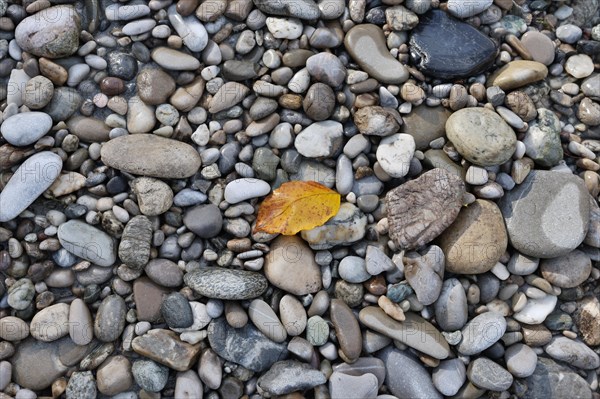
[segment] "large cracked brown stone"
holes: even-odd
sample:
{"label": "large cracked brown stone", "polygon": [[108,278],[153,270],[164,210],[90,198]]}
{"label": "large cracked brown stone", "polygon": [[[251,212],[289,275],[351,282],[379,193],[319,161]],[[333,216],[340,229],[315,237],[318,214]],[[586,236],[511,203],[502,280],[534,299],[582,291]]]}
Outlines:
{"label": "large cracked brown stone", "polygon": [[425,173],[418,178],[408,182],[388,192],[386,198],[389,226],[389,235],[397,246],[402,249],[413,249],[421,247],[429,243],[444,231],[456,218],[460,210],[465,189],[464,182],[454,174],[439,167]]}

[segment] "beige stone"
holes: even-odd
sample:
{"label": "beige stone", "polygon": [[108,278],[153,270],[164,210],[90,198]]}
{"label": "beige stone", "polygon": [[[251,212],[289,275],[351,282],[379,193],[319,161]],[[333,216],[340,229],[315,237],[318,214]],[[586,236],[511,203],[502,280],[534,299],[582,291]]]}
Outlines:
{"label": "beige stone", "polygon": [[271,245],[271,251],[266,257],[264,271],[267,278],[273,285],[295,295],[305,295],[309,293],[314,293],[320,290],[321,286],[321,274],[319,266],[315,262],[313,252],[301,238],[296,236],[282,236],[276,238]]}
{"label": "beige stone", "polygon": [[129,389],[133,382],[133,377],[131,373],[131,363],[126,357],[119,355],[108,358],[98,369],[97,374],[97,385],[98,389],[102,394],[110,396],[116,395]]}
{"label": "beige stone", "polygon": [[462,209],[454,222],[438,239],[439,245],[446,256],[446,270],[458,274],[476,274],[488,272],[499,260],[507,248],[508,239],[501,212],[496,204],[490,201],[478,199],[470,205]]}
{"label": "beige stone", "polygon": [[517,60],[509,63],[490,76],[487,81],[487,86],[497,86],[506,91],[515,89],[544,79],[548,75],[548,70],[546,66],[540,62],[532,61]]}

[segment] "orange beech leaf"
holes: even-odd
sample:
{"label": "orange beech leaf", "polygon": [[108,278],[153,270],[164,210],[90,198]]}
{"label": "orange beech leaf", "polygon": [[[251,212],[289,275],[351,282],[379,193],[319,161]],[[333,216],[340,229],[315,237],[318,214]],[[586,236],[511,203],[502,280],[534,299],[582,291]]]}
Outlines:
{"label": "orange beech leaf", "polygon": [[285,235],[294,235],[302,230],[308,230],[322,225],[339,211],[341,198],[340,194],[314,181],[291,181],[283,184],[264,200],[259,209],[254,232],[265,232],[271,234],[279,233]]}

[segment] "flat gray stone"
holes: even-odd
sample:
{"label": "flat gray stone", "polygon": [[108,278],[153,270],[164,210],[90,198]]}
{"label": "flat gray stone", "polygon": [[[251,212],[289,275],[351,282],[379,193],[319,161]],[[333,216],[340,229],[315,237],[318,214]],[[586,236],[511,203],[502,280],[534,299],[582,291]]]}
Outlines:
{"label": "flat gray stone", "polygon": [[484,357],[480,357],[471,362],[467,371],[467,375],[470,381],[475,385],[480,388],[493,391],[505,391],[512,385],[513,379],[512,375],[505,369],[490,359]]}
{"label": "flat gray stone", "polygon": [[524,394],[524,399],[536,399],[540,398],[555,399],[569,398],[588,399],[592,399],[592,392],[586,380],[567,367],[559,364],[550,359],[543,357],[539,357],[534,373],[531,376],[524,380],[528,390]]}
{"label": "flat gray stone", "polygon": [[112,266],[116,260],[116,250],[115,243],[112,237],[97,228],[87,224],[79,220],[71,220],[60,225],[58,229],[58,238],[62,246],[68,251],[73,254],[100,266]]}
{"label": "flat gray stone", "polygon": [[164,138],[153,134],[135,134],[118,137],[109,141],[102,146],[101,153],[102,160],[106,165],[129,173],[154,177],[179,179],[189,177],[197,172],[201,164],[201,159],[195,148],[188,144],[176,140]]}
{"label": "flat gray stone", "polygon": [[468,322],[462,330],[462,339],[457,348],[460,353],[466,355],[474,355],[479,353],[488,348],[498,341],[505,333],[507,324],[505,319],[501,314],[494,312],[486,312],[474,318]]}
{"label": "flat gray stone", "polygon": [[45,151],[36,154],[28,158],[16,171],[10,179],[0,194],[0,222],[6,222],[15,218],[28,207],[45,191],[50,187],[59,176],[62,169],[62,159],[57,155],[49,151]]}
{"label": "flat gray stone", "polygon": [[539,170],[530,171],[528,176],[521,185],[506,193],[499,203],[505,222],[510,242],[515,249],[526,255],[542,258],[552,258],[564,255],[570,252],[581,244],[587,232],[590,215],[589,195],[582,180],[578,177],[567,173]]}
{"label": "flat gray stone", "polygon": [[2,122],[0,129],[3,137],[11,144],[17,146],[26,146],[34,143],[46,134],[52,127],[53,122],[51,117],[47,114],[42,112],[24,112],[12,116]]}
{"label": "flat gray stone", "polygon": [[256,329],[252,324],[248,324],[244,327],[239,329],[235,329],[228,325],[227,321],[222,317],[211,322],[208,328],[208,337],[211,348],[221,357],[229,361],[239,364],[252,371],[259,372],[267,369],[279,360],[282,360],[287,357],[286,344],[278,344],[270,340]]}
{"label": "flat gray stone", "polygon": [[184,280],[187,285],[200,295],[211,298],[230,300],[240,300],[256,298],[264,293],[269,284],[263,274],[251,271],[221,268],[222,267],[206,267],[185,275]]}
{"label": "flat gray stone", "polygon": [[442,395],[436,390],[432,382],[430,374],[420,362],[414,358],[406,351],[402,351],[392,348],[387,348],[377,356],[384,361],[386,368],[386,384],[392,394],[399,398],[415,398],[442,399]]}
{"label": "flat gray stone", "polygon": [[327,380],[323,372],[314,369],[308,364],[293,360],[280,361],[272,365],[271,368],[260,377],[257,382],[259,389],[272,395],[283,395],[298,391],[302,391],[311,389],[318,385],[324,384]]}
{"label": "flat gray stone", "polygon": [[584,343],[580,341],[576,341],[563,336],[555,336],[545,348],[546,353],[555,359],[572,365],[579,368],[588,370],[600,367],[600,358],[593,350]]}

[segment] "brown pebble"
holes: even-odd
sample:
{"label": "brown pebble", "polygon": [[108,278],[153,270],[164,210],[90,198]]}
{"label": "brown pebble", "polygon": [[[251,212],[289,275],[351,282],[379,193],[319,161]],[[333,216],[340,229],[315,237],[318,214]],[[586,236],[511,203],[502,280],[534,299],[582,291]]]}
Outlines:
{"label": "brown pebble", "polygon": [[381,274],[370,279],[364,283],[364,287],[366,288],[368,292],[374,295],[384,295],[387,291],[387,287],[385,279]]}
{"label": "brown pebble", "polygon": [[525,60],[532,60],[533,58],[531,54],[523,44],[515,35],[511,34],[505,36],[505,41],[510,45],[512,49],[514,49],[521,58]]}
{"label": "brown pebble", "polygon": [[461,85],[456,84],[452,86],[449,97],[449,104],[450,108],[454,111],[464,108],[467,104],[469,100],[468,94],[466,88]]}
{"label": "brown pebble", "polygon": [[229,325],[234,328],[241,328],[245,326],[248,322],[248,315],[238,302],[228,301],[225,305],[225,313],[226,319]]}
{"label": "brown pebble", "polygon": [[280,106],[287,109],[297,110],[301,108],[302,108],[303,101],[302,96],[288,93],[289,94],[284,94],[280,96],[278,102]]}
{"label": "brown pebble", "polygon": [[532,120],[537,117],[537,111],[535,106],[533,102],[529,96],[525,92],[519,91],[514,91],[506,95],[505,102],[506,106],[521,118],[523,121],[528,122]]}
{"label": "brown pebble", "polygon": [[112,96],[120,94],[125,91],[125,85],[122,79],[115,77],[105,77],[100,83],[100,88],[102,92],[108,96]]}
{"label": "brown pebble", "polygon": [[63,67],[43,57],[41,57],[38,62],[41,74],[45,76],[53,82],[57,86],[63,86],[66,82],[68,78],[68,74],[67,70]]}
{"label": "brown pebble", "polygon": [[593,197],[597,197],[600,193],[600,175],[590,170],[584,172],[582,177],[587,188],[590,193]]}
{"label": "brown pebble", "polygon": [[587,170],[596,172],[600,170],[600,165],[597,163],[589,159],[585,158],[581,158],[576,161],[576,165],[581,168]]}
{"label": "brown pebble", "polygon": [[377,105],[379,101],[377,95],[370,93],[364,93],[359,95],[358,95],[355,100],[354,105],[356,108],[364,108],[362,107]]}
{"label": "brown pebble", "polygon": [[185,17],[190,15],[194,13],[194,11],[198,8],[199,2],[198,0],[179,0],[176,5],[176,9],[178,13]]}
{"label": "brown pebble", "polygon": [[483,102],[486,98],[486,89],[484,85],[480,83],[473,83],[469,88],[469,94],[473,96],[478,102]]}

